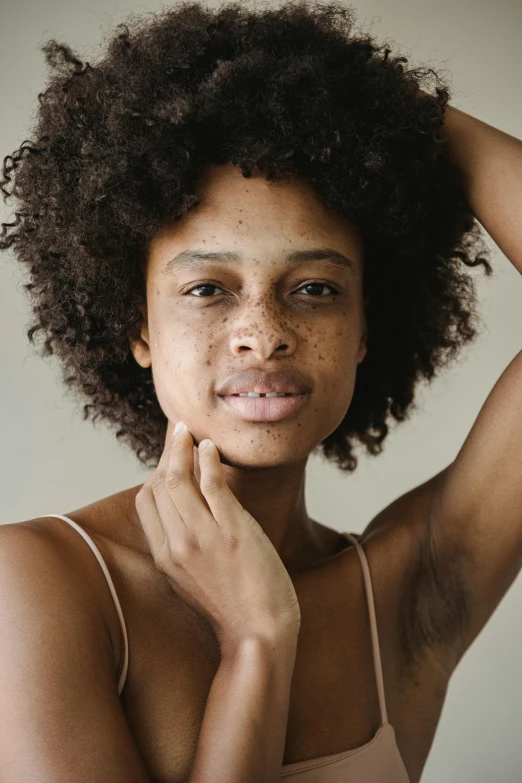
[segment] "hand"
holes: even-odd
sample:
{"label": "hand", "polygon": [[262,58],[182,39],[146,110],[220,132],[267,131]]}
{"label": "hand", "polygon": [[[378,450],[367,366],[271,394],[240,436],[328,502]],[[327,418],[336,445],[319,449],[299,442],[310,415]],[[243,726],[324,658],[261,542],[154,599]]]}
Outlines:
{"label": "hand", "polygon": [[184,424],[165,447],[157,467],[147,479],[136,496],[135,503],[156,567],[168,580],[173,589],[194,611],[209,622],[223,651],[232,650],[245,639],[253,636],[276,640],[286,633],[298,635],[301,618],[297,597],[291,580],[277,552],[257,521],[244,509],[227,485],[218,450],[213,441],[202,441],[198,448],[200,480],[199,486],[194,473],[194,441]]}

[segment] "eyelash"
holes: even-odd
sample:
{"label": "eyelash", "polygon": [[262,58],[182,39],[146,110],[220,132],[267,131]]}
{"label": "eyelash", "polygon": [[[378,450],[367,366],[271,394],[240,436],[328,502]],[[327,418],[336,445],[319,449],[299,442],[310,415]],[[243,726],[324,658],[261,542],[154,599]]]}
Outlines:
{"label": "eyelash", "polygon": [[[340,293],[337,289],[332,286],[321,281],[310,281],[300,286],[299,291],[301,287],[302,288],[307,287],[311,285],[317,285],[325,287],[330,289],[333,293],[328,295],[335,295]],[[215,284],[206,283],[204,284],[199,284],[193,287],[186,292],[187,295],[200,288],[208,287],[223,290]],[[325,298],[325,295],[321,295],[317,296],[309,295],[310,298]],[[204,297],[198,297],[198,296],[194,298],[215,298],[214,296]]]}

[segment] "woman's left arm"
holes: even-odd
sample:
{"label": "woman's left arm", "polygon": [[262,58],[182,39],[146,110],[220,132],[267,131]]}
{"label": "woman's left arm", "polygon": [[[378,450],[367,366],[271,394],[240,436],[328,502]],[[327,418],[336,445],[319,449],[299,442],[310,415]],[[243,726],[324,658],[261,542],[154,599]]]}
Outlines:
{"label": "woman's left arm", "polygon": [[468,205],[475,216],[518,271],[522,274],[522,141],[458,109],[448,105],[445,111],[442,131],[448,142],[449,157],[465,175]]}
{"label": "woman's left arm", "polygon": [[[465,628],[449,622],[446,627],[453,630],[445,642],[456,654],[455,665],[483,627],[522,568],[522,350],[514,358],[501,375],[486,400],[454,461],[441,473],[433,491],[431,510],[426,526],[426,537],[436,562],[438,588],[444,605],[451,606],[450,585],[457,585],[465,598]],[[522,274],[522,141],[455,108],[446,106],[442,131],[448,141],[447,150],[449,158],[465,175],[467,201],[470,209],[509,260]]]}

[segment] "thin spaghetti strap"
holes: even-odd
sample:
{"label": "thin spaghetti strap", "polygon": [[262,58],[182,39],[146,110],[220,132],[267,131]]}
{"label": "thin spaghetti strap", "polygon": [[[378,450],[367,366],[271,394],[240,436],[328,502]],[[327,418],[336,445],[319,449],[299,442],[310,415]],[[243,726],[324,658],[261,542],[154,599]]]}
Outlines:
{"label": "thin spaghetti strap", "polygon": [[372,585],[371,576],[368,561],[362,545],[358,541],[355,534],[343,533],[355,546],[360,559],[364,578],[370,622],[375,672],[382,723],[388,723],[381,658]]}
{"label": "thin spaghetti strap", "polygon": [[71,519],[63,515],[57,514],[48,514],[43,517],[54,517],[59,518],[71,525],[82,536],[93,552],[97,559],[102,569],[107,581],[118,615],[122,629],[124,645],[124,660],[122,669],[118,683],[118,694],[121,694],[127,676],[129,652],[128,649],[128,637],[127,630],[120,603],[111,577],[109,571],[100,551],[92,539],[83,528]]}

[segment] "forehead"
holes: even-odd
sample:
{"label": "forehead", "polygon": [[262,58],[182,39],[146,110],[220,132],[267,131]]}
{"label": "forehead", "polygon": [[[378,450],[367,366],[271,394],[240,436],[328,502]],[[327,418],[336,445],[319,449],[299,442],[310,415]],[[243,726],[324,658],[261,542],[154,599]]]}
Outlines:
{"label": "forehead", "polygon": [[321,243],[345,252],[358,264],[362,263],[362,237],[354,222],[325,208],[308,181],[296,177],[291,180],[277,183],[269,182],[261,175],[245,178],[238,167],[230,163],[208,165],[199,177],[197,189],[201,202],[173,224],[164,227],[156,236],[150,245],[150,261],[196,245],[211,250],[223,248],[256,254],[260,257],[293,249],[301,250]]}

